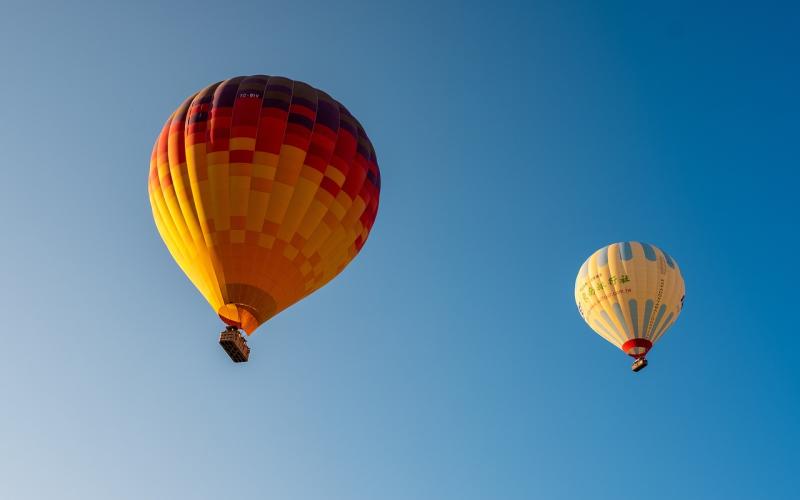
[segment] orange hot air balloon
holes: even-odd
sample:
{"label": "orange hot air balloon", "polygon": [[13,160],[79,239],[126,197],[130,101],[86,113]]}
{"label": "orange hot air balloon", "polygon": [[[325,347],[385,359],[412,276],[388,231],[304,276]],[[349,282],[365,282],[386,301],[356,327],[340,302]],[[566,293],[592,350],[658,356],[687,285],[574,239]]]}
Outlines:
{"label": "orange hot air balloon", "polygon": [[242,328],[249,335],[264,322],[316,290],[340,273],[364,246],[377,214],[380,188],[380,173],[372,144],[358,121],[336,99],[304,83],[281,77],[258,75],[232,78],[209,86],[188,98],[167,120],[153,148],[148,185],[153,215],[158,231],[176,262],[228,326],[219,341],[235,361],[246,361],[250,351],[237,329]]}

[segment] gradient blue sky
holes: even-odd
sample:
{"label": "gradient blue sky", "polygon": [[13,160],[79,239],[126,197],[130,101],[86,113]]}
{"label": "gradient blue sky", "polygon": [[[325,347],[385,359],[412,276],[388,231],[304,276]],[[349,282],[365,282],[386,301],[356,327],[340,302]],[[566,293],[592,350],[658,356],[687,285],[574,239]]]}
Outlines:
{"label": "gradient blue sky", "polygon": [[[0,7],[2,225],[0,308],[6,321],[0,349],[0,498],[106,500],[263,498],[301,500],[440,500],[797,498],[799,483],[798,287],[793,276],[798,245],[798,8],[795,2],[430,2],[74,2],[3,1]],[[219,320],[170,259],[151,219],[146,183],[151,146],[165,118],[186,96],[215,80],[252,73],[280,74],[309,82],[344,102],[366,127],[378,152],[384,183],[376,226],[360,257],[330,285],[272,320],[251,339],[251,363],[233,366],[216,343]],[[648,370],[633,376],[629,359],[588,329],[579,316],[573,300],[574,277],[585,257],[605,243],[627,239],[654,242],[679,260],[687,283],[686,307],[678,322],[652,353]]]}

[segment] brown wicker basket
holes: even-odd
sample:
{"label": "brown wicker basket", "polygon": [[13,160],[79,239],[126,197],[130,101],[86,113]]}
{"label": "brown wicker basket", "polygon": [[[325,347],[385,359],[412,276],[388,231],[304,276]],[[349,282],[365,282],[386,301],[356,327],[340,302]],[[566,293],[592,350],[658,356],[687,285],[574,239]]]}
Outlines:
{"label": "brown wicker basket", "polygon": [[232,360],[237,363],[243,362],[247,362],[249,358],[250,349],[247,345],[246,340],[239,330],[230,328],[222,332],[219,339],[220,344]]}

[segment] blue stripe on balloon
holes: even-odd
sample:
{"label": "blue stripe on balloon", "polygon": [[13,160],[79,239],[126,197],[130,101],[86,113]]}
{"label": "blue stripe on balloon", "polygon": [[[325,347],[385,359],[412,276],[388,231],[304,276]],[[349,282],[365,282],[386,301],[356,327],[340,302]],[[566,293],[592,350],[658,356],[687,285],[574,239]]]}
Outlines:
{"label": "blue stripe on balloon", "polygon": [[619,330],[615,324],[611,319],[608,314],[604,309],[601,313],[601,314],[603,318],[607,323],[612,330],[616,333],[619,338],[623,338]]}
{"label": "blue stripe on balloon", "polygon": [[619,244],[620,256],[622,260],[631,260],[633,257],[632,247],[630,242],[624,242]]}
{"label": "blue stripe on balloon", "polygon": [[644,251],[645,256],[648,260],[653,261],[657,260],[656,259],[656,254],[652,246],[646,243],[640,243]]}
{"label": "blue stripe on balloon", "polygon": [[648,326],[653,308],[654,304],[652,300],[647,300],[645,307],[645,312],[642,324],[642,336],[646,338],[647,336]]}
{"label": "blue stripe on balloon", "polygon": [[629,309],[632,323],[634,331],[634,338],[639,338],[638,315],[638,305],[636,299],[630,299],[629,302]]}
{"label": "blue stripe on balloon", "polygon": [[665,252],[664,253],[662,249],[662,252],[664,255],[668,265],[669,265],[670,268],[674,268],[675,266],[673,261],[669,255]]}
{"label": "blue stripe on balloon", "polygon": [[614,303],[613,308],[619,322],[622,326],[624,330],[626,339],[631,338],[629,328],[627,322],[624,317],[621,307],[619,303]]}
{"label": "blue stripe on balloon", "polygon": [[589,273],[588,268],[588,259],[583,265],[580,270],[579,275],[582,278],[587,278]]}
{"label": "blue stripe on balloon", "polygon": [[655,338],[659,338],[669,325],[673,317],[674,313],[670,313],[667,317],[664,323],[654,337]]}
{"label": "blue stripe on balloon", "polygon": [[595,324],[609,339],[613,340],[614,337],[608,330],[600,321],[596,319]]}
{"label": "blue stripe on balloon", "polygon": [[597,261],[598,267],[608,266],[608,258],[609,246],[607,246],[599,250],[599,253],[597,257]]}
{"label": "blue stripe on balloon", "polygon": [[666,306],[662,304],[659,310],[652,328],[650,337],[651,339],[655,336],[651,334],[657,330],[657,329],[664,314],[666,309]]}

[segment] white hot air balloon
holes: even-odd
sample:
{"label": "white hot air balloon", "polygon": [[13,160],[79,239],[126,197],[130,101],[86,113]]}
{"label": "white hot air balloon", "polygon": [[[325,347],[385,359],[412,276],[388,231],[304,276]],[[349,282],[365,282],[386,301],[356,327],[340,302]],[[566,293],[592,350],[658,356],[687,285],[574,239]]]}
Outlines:
{"label": "white hot air balloon", "polygon": [[635,358],[632,370],[638,371],[647,366],[646,354],[652,347],[676,321],[682,308],[685,291],[684,281],[676,261],[663,251],[651,244],[636,242],[619,242],[603,247],[590,256],[579,270],[575,286],[575,298],[580,314],[594,331],[627,354]]}

